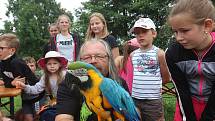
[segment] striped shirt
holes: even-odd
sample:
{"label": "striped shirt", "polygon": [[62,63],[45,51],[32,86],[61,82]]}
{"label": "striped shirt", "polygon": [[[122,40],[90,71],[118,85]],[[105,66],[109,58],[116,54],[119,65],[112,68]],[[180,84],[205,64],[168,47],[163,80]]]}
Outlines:
{"label": "striped shirt", "polygon": [[160,99],[161,97],[162,80],[160,72],[160,68],[158,58],[157,53],[159,49],[155,46],[152,46],[152,48],[148,50],[144,50],[138,49],[133,52],[132,57],[132,61],[134,72],[133,71],[134,77],[133,75],[132,93],[132,97],[136,98],[137,99]]}

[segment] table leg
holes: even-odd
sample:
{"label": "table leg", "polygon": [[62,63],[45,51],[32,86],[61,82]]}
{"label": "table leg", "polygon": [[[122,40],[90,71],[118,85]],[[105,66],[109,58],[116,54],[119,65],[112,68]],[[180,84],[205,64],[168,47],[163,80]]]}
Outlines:
{"label": "table leg", "polygon": [[10,114],[11,118],[14,118],[14,97],[10,97]]}

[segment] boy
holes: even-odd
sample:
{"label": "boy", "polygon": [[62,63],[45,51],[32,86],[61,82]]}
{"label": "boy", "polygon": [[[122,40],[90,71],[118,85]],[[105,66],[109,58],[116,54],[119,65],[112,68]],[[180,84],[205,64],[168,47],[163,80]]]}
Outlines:
{"label": "boy", "polygon": [[132,63],[133,69],[133,78],[132,89],[131,94],[137,106],[141,112],[141,116],[143,121],[160,121],[164,120],[163,113],[162,99],[161,94],[162,82],[165,83],[170,80],[170,75],[165,60],[165,56],[164,51],[153,45],[153,41],[157,34],[155,27],[156,29],[154,22],[149,18],[140,18],[140,19],[136,21],[134,25],[129,32],[133,32],[135,35],[139,44],[140,44],[140,48],[132,52],[130,56],[131,56]]}
{"label": "boy", "polygon": [[36,62],[34,58],[29,56],[25,57],[23,59],[34,74],[36,71]]}
{"label": "boy", "polygon": [[37,69],[36,61],[33,57],[27,56],[28,57],[24,57],[23,59],[31,70],[36,76],[38,78],[42,77],[41,76],[41,72],[36,73],[38,72],[36,71]]}
{"label": "boy", "polygon": [[[29,84],[32,85],[36,84],[39,80],[38,79],[33,73],[23,60],[22,60],[17,57],[16,53],[19,47],[19,41],[15,34],[8,33],[0,36],[0,60],[1,60],[0,64],[0,68],[1,68],[0,72],[2,76],[3,81],[1,81],[2,85],[3,83],[5,87],[12,88],[14,87],[13,84],[16,81],[24,81],[24,82]],[[27,101],[29,98],[33,98],[31,96],[27,95],[23,92],[22,93],[22,104],[24,116],[24,120],[31,121],[33,121],[33,106],[31,102]]]}
{"label": "boy", "polygon": [[[28,57],[24,57],[23,59],[31,70],[36,76],[36,77],[40,79],[41,76],[37,74],[36,73],[37,66],[36,65],[36,61],[33,57],[27,56]],[[37,102],[35,102],[35,110],[37,113],[40,109],[40,105],[39,101]],[[42,99],[41,101],[43,101]],[[42,93],[41,94],[42,96]]]}

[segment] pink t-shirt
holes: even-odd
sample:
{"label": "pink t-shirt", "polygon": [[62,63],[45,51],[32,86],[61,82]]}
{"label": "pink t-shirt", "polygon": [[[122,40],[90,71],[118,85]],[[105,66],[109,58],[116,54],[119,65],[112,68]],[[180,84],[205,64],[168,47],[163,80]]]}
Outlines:
{"label": "pink t-shirt", "polygon": [[133,68],[131,60],[131,57],[129,57],[127,61],[126,66],[125,68],[127,72],[125,72],[122,68],[119,72],[120,77],[124,79],[126,82],[128,86],[129,92],[130,94],[132,90],[133,75]]}

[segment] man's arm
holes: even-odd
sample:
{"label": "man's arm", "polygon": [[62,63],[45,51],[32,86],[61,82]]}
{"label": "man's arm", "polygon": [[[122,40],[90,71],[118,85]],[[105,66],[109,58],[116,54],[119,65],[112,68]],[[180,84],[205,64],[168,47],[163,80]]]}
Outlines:
{"label": "man's arm", "polygon": [[58,121],[71,121],[75,120],[78,121],[80,117],[80,113],[82,102],[82,95],[81,95],[79,90],[75,82],[78,78],[73,76],[72,74],[67,73],[64,80],[60,83],[58,88],[57,95],[57,103],[56,107],[57,111],[57,115],[55,120]]}

